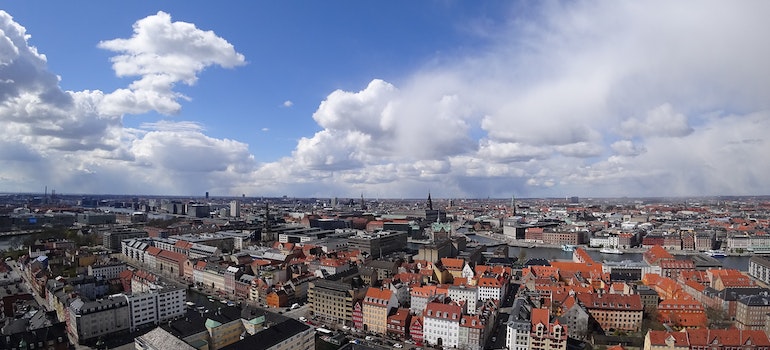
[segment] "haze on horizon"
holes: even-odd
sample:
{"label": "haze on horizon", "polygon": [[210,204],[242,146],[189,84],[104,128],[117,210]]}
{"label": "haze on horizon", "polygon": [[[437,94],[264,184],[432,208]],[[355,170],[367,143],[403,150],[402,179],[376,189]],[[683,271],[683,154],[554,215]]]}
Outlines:
{"label": "haze on horizon", "polygon": [[462,2],[391,3],[269,4],[238,1],[225,4],[194,4],[171,0],[162,4],[47,4],[12,3],[0,11],[0,145],[0,192],[41,192],[44,185],[61,193],[188,195],[306,197],[424,198],[429,191],[435,198],[586,197],[669,197],[770,194],[770,70],[765,68],[770,59],[770,3],[763,1],[728,2],[604,1],[468,3]]}

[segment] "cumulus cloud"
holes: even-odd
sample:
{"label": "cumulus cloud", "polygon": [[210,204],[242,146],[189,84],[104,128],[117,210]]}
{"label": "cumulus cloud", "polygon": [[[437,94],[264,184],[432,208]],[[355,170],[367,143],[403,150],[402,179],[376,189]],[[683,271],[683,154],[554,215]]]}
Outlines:
{"label": "cumulus cloud", "polygon": [[[329,95],[312,117],[325,130],[299,143],[295,158],[311,145],[315,151],[327,149],[326,156],[310,158],[339,161],[337,176],[322,182],[374,188],[414,189],[421,181],[441,183],[448,193],[484,195],[514,191],[521,195],[635,195],[739,193],[770,190],[769,182],[757,180],[757,164],[738,163],[719,147],[747,154],[757,153],[768,138],[752,132],[725,145],[713,129],[740,129],[759,121],[770,107],[766,97],[770,89],[770,72],[761,68],[770,57],[770,44],[759,34],[770,29],[763,18],[770,14],[770,6],[760,2],[731,6],[712,1],[690,17],[691,4],[662,2],[646,3],[577,1],[541,4],[529,10],[526,17],[513,12],[504,24],[475,28],[489,44],[483,52],[447,59],[416,72],[398,86],[376,79],[359,92],[337,91]],[[415,160],[439,161],[447,167],[436,176],[422,177],[416,171],[405,171],[402,165],[414,164]],[[745,180],[741,185],[755,185],[755,189],[735,185],[726,174],[737,171]],[[399,182],[382,172],[398,173]],[[724,111],[743,111],[728,116]],[[344,135],[367,135],[357,139]]]}
{"label": "cumulus cloud", "polygon": [[177,113],[181,107],[177,99],[186,97],[173,90],[174,84],[181,82],[192,86],[197,80],[197,75],[208,66],[216,65],[231,68],[245,64],[245,56],[235,51],[234,46],[213,32],[199,29],[193,24],[179,21],[172,23],[170,14],[161,11],[134,23],[132,37],[127,39],[113,39],[100,42],[99,47],[119,54],[111,59],[116,74],[120,77],[140,77],[124,89],[120,89],[107,96],[100,108],[104,114],[139,114],[153,110],[166,114]]}
{"label": "cumulus cloud", "polygon": [[284,107],[291,107],[295,104],[290,100],[287,100],[282,103],[283,108]]}
{"label": "cumulus cloud", "polygon": [[178,98],[186,98],[173,90],[175,83],[193,84],[202,70],[209,66],[234,67],[245,63],[244,58],[228,43],[210,31],[203,31],[188,23],[171,22],[169,14],[160,13],[135,22],[133,38],[111,40],[100,43],[100,47],[121,53],[112,59],[118,76],[139,76],[128,88],[106,93],[98,90],[64,91],[59,86],[59,77],[48,70],[46,57],[29,44],[30,34],[6,12],[0,10],[0,121],[4,126],[0,131],[0,177],[3,188],[21,190],[37,189],[42,182],[70,192],[94,193],[189,193],[203,188],[230,191],[233,183],[246,183],[256,164],[246,145],[233,140],[212,138],[204,135],[205,127],[195,122],[161,120],[142,124],[139,130],[123,127],[124,113],[143,113],[151,110],[169,114],[179,110]]}
{"label": "cumulus cloud", "polygon": [[[390,81],[374,78],[359,82],[359,88],[331,91],[311,116],[321,131],[300,138],[292,153],[274,162],[259,164],[240,141],[207,137],[203,124],[156,121],[132,130],[122,127],[123,114],[153,110],[167,114],[177,113],[186,97],[173,90],[176,84],[195,84],[200,72],[210,66],[237,67],[246,60],[225,40],[190,23],[174,22],[163,12],[138,21],[130,38],[103,41],[99,47],[118,53],[112,64],[118,76],[137,77],[128,87],[109,93],[99,91],[63,92],[58,86],[58,77],[47,71],[45,57],[27,43],[26,31],[6,14],[0,15],[0,116],[4,125],[2,140],[19,146],[4,148],[0,155],[5,164],[27,162],[29,171],[5,167],[0,172],[3,182],[28,186],[29,173],[55,167],[61,170],[60,183],[92,193],[82,182],[108,189],[119,183],[127,192],[188,193],[190,188],[219,189],[223,192],[332,196],[367,194],[384,197],[415,197],[430,191],[437,196],[603,196],[753,194],[769,192],[767,155],[770,114],[770,71],[763,68],[770,59],[770,43],[763,37],[769,28],[770,3],[745,2],[738,5],[715,2],[698,3],[698,12],[687,2],[611,2],[575,1],[539,3],[524,12],[512,9],[501,22],[480,22],[473,28],[483,42],[476,51],[443,56]],[[126,172],[136,170],[138,175],[124,180]]]}
{"label": "cumulus cloud", "polygon": [[628,140],[620,140],[610,145],[611,149],[617,154],[623,156],[637,156],[645,152],[646,150],[644,147],[636,145],[632,141]]}
{"label": "cumulus cloud", "polygon": [[623,133],[629,136],[640,136],[651,137],[658,136],[679,137],[689,135],[693,130],[688,124],[687,118],[684,114],[675,112],[671,104],[665,103],[649,111],[643,120],[631,118],[622,122],[620,126]]}

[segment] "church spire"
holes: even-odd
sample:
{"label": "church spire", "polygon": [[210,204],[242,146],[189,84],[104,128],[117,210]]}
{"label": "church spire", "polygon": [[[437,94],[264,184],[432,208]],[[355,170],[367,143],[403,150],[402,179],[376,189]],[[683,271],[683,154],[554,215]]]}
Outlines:
{"label": "church spire", "polygon": [[430,192],[429,192],[427,200],[428,200],[428,208],[429,210],[433,210],[433,206]]}
{"label": "church spire", "polygon": [[513,195],[512,198],[511,202],[511,206],[513,211],[513,216],[516,216],[517,214],[515,199],[515,195]]}

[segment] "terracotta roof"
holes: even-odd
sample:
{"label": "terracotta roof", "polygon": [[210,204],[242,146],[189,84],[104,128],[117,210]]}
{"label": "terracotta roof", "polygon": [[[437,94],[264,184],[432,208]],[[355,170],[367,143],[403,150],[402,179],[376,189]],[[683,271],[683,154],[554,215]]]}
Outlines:
{"label": "terracotta roof", "polygon": [[147,254],[151,255],[152,256],[156,256],[163,250],[157,247],[151,246],[147,248]]}
{"label": "terracotta roof", "polygon": [[362,304],[369,305],[379,306],[382,307],[387,306],[388,302],[389,302],[393,292],[389,289],[369,287],[366,294]]}
{"label": "terracotta roof", "polygon": [[158,258],[162,258],[173,261],[178,262],[182,262],[188,258],[185,255],[175,252],[163,250],[163,251],[158,254]]}
{"label": "terracotta roof", "polygon": [[460,327],[473,328],[480,329],[484,329],[484,324],[478,315],[462,315],[461,318]]}
{"label": "terracotta roof", "polygon": [[462,259],[450,258],[441,258],[441,262],[444,267],[450,270],[462,270],[466,262]]}
{"label": "terracotta roof", "polygon": [[597,295],[593,295],[591,302],[584,305],[589,309],[600,309],[622,311],[642,311],[643,307],[641,301],[641,297],[637,294],[630,295],[614,294],[605,294],[601,296]]}
{"label": "terracotta roof", "polygon": [[502,287],[502,283],[497,279],[493,277],[482,277],[478,279],[478,281],[477,285],[481,287]]}
{"label": "terracotta roof", "polygon": [[699,328],[701,329],[688,329],[681,332],[672,332],[651,330],[648,334],[650,340],[650,344],[656,346],[666,346],[666,339],[671,338],[675,341],[675,346],[682,347],[694,347],[699,346],[703,347],[712,346],[717,346],[721,347],[726,346],[738,347],[743,346],[749,343],[754,347],[761,346],[770,346],[770,341],[767,336],[763,331],[755,330],[746,330],[730,329],[728,330]]}
{"label": "terracotta roof", "polygon": [[455,321],[459,323],[462,315],[462,310],[460,306],[455,304],[447,304],[432,302],[428,303],[423,313],[423,317],[428,318],[438,318],[446,320],[451,320]]}

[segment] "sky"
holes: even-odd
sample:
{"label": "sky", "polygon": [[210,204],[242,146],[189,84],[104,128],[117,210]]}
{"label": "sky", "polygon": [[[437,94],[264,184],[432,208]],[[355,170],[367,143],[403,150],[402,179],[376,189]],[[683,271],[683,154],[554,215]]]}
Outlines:
{"label": "sky", "polygon": [[215,2],[195,1],[67,2],[34,0],[7,2],[0,10],[0,192],[43,192],[44,188],[70,194],[112,194],[250,196],[406,198],[443,198],[711,196],[715,195],[770,195],[770,20],[769,1],[439,1],[241,1]]}

